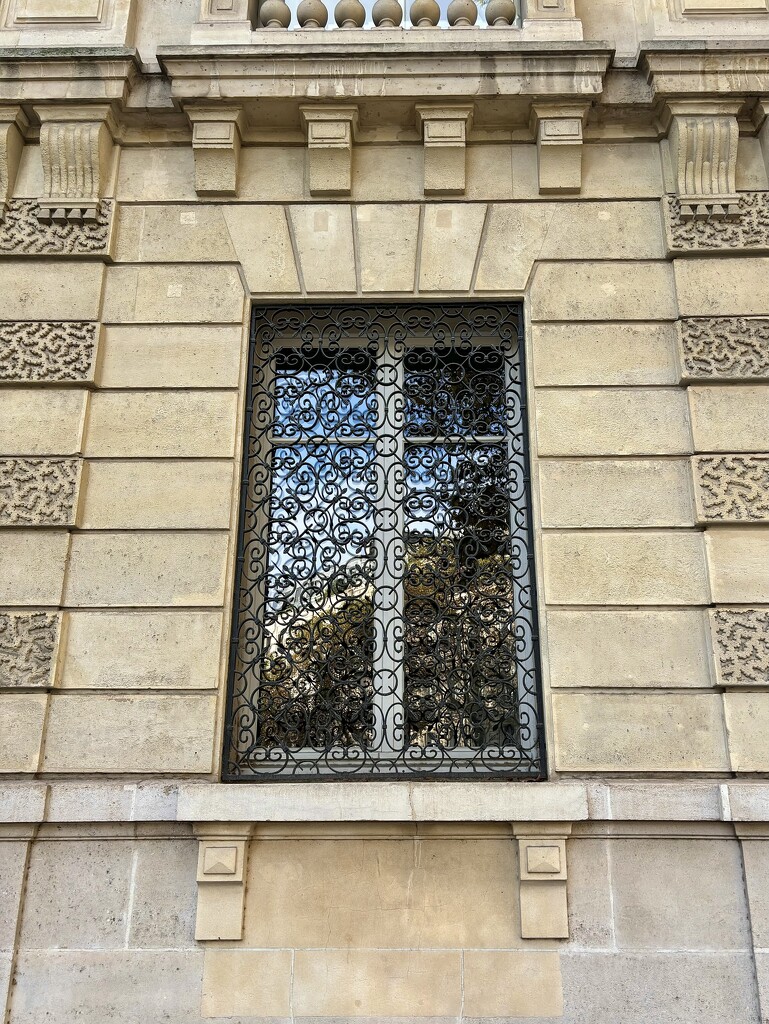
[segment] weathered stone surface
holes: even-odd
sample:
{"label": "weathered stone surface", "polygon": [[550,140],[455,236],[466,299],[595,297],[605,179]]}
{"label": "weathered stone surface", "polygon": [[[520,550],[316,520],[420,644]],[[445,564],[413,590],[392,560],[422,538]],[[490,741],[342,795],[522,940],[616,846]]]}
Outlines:
{"label": "weathered stone surface", "polygon": [[[124,147],[119,164],[116,196],[121,203],[173,202],[181,200],[197,200],[194,184],[194,159],[191,146],[171,147]],[[252,151],[262,153],[262,147],[254,147]]]}
{"label": "weathered stone surface", "polygon": [[755,948],[769,950],[769,843],[763,840],[743,840],[741,845],[745,870],[745,878],[750,910],[750,921]]}
{"label": "weathered stone surface", "polygon": [[241,326],[186,325],[181,326],[111,326],[105,330],[99,369],[99,384],[106,388],[237,388],[243,343]]}
{"label": "weathered stone surface", "polygon": [[654,385],[670,385],[679,383],[679,372],[676,356],[675,324],[663,323],[630,323],[534,324],[531,329],[531,346],[533,355],[534,381],[537,386]]}
{"label": "weathered stone surface", "polygon": [[466,1018],[480,1018],[561,1017],[563,1012],[563,991],[559,953],[553,952],[465,951],[463,958],[463,1013]]}
{"label": "weathered stone surface", "polygon": [[765,251],[769,246],[769,192],[741,192],[739,199],[739,215],[729,219],[683,219],[681,215],[682,204],[678,198],[670,196],[663,197],[663,205],[666,224],[666,234],[669,251],[678,253],[704,250],[749,251]]}
{"label": "weathered stone surface", "polygon": [[556,766],[560,771],[657,772],[720,772],[730,770],[725,742],[720,694],[576,694],[560,693],[553,696]]}
{"label": "weathered stone surface", "polygon": [[605,262],[574,262],[569,264],[545,263],[538,265],[531,288],[531,316],[533,321],[572,321],[674,320],[678,313],[670,265],[662,262]]}
{"label": "weathered stone surface", "polygon": [[38,769],[47,700],[46,694],[19,694],[5,693],[0,695],[0,773],[35,773]]}
{"label": "weathered stone surface", "polygon": [[75,223],[68,221],[61,223],[43,223],[39,220],[40,206],[35,200],[15,199],[10,201],[6,214],[0,225],[0,253],[5,255],[88,256],[106,254],[108,250],[113,205],[111,201],[102,201],[98,207],[96,220],[92,223]]}
{"label": "weathered stone surface", "polygon": [[73,535],[64,598],[65,607],[219,606],[224,600],[225,565],[228,539],[227,533],[191,533],[152,532],[148,533],[85,533]]}
{"label": "weathered stone surface", "polygon": [[588,532],[547,534],[543,538],[543,560],[545,595],[547,603],[585,605],[696,605],[710,602],[702,534],[697,533],[653,531]]}
{"label": "weathered stone surface", "polygon": [[716,1024],[754,1024],[759,1019],[752,961],[749,954],[725,953],[645,952],[617,954],[570,952],[562,955],[561,962],[565,994],[565,1013],[560,1024],[619,1024],[648,1024],[651,1005],[655,1024]]}
{"label": "weathered stone surface", "polygon": [[293,1009],[296,1016],[351,1017],[363,1015],[369,1017],[457,1016],[461,1006],[461,964],[459,951],[391,950],[344,950],[320,949],[316,950],[298,950],[295,955],[293,981]]}
{"label": "weathered stone surface", "polygon": [[540,462],[539,469],[542,527],[549,528],[691,526],[695,523],[688,461],[682,460],[547,459]]}
{"label": "weathered stone surface", "polygon": [[86,841],[81,842],[49,841],[36,843],[31,849],[27,889],[19,945],[23,949],[114,949],[124,946],[133,856],[132,844],[124,841]]}
{"label": "weathered stone surface", "polygon": [[225,219],[225,207],[197,203],[193,205],[126,205],[121,208],[115,250],[115,261],[119,263],[143,263],[184,262],[220,263],[236,261],[236,256]]}
{"label": "weathered stone surface", "polygon": [[197,890],[196,882],[197,844],[194,840],[155,840],[145,839],[136,843],[131,912],[128,928],[128,946],[143,949],[195,948],[194,930]]}
{"label": "weathered stone surface", "polygon": [[605,838],[572,838],[566,844],[568,887],[569,934],[572,943],[581,948],[593,948],[608,949],[613,945],[613,926],[608,859],[608,844]]}
{"label": "weathered stone surface", "polygon": [[615,931],[618,947],[626,949],[749,950],[750,934],[746,903],[742,881],[742,869],[739,845],[736,841],[667,839],[655,838],[622,841],[612,844],[611,865]]}
{"label": "weathered stone surface", "polygon": [[240,277],[235,266],[180,264],[167,265],[111,266],[107,272],[102,318],[106,324],[137,323],[241,323],[243,318],[244,296]]}
{"label": "weathered stone surface", "polygon": [[68,455],[77,453],[81,450],[83,426],[88,393],[79,389],[30,389],[18,388],[4,391],[0,405],[0,453],[4,455],[32,456],[37,455]]}
{"label": "weathered stone surface", "polygon": [[688,454],[692,447],[685,391],[669,388],[551,388],[537,391],[535,398],[537,425],[536,439],[539,456],[642,455]]}
{"label": "weathered stone surface", "polygon": [[[16,943],[16,931],[27,858],[27,843],[22,841],[16,842],[0,842],[0,950],[13,950]],[[3,993],[2,982],[0,977],[0,993]]]}
{"label": "weathered stone surface", "polygon": [[729,317],[766,316],[769,312],[769,258],[733,257],[722,256],[717,259],[707,258],[690,258],[673,260],[679,312],[682,317]]}
{"label": "weathered stone surface", "polygon": [[89,381],[93,379],[96,348],[97,325],[86,321],[68,322],[43,322],[21,321],[0,323],[0,380],[4,382],[38,382]]}
{"label": "weathered stone surface", "polygon": [[8,458],[0,460],[0,526],[73,526],[75,519],[80,479],[81,461],[77,459],[35,459]]}
{"label": "weathered stone surface", "polygon": [[710,318],[685,318],[678,323],[682,357],[683,376],[687,379],[714,379],[736,380],[756,378],[769,379],[769,319],[757,317],[714,317]]}
{"label": "weathered stone surface", "polygon": [[54,682],[61,621],[59,614],[50,612],[0,612],[0,688],[23,688],[50,687]]}
{"label": "weathered stone surface", "polygon": [[289,213],[296,245],[300,271],[307,293],[356,293],[356,279],[351,212],[351,206],[344,204],[291,206]]}
{"label": "weathered stone surface", "polygon": [[[84,491],[78,525],[84,529],[186,529],[227,528],[230,521],[232,494],[233,461],[196,460],[192,461],[149,460],[119,461],[98,460],[87,463],[84,478]],[[2,498],[2,479],[0,475],[0,502]]]}
{"label": "weathered stone surface", "polygon": [[766,453],[769,449],[769,385],[749,386],[736,385],[732,386],[695,386],[688,388],[695,451],[732,453],[749,452]]}
{"label": "weathered stone surface", "polygon": [[426,205],[424,210],[423,231],[419,277],[419,287],[421,291],[432,292],[454,291],[465,292],[470,288],[476,261],[486,210],[485,204],[440,203]]}
{"label": "weathered stone surface", "polygon": [[215,738],[215,696],[191,694],[181,697],[162,695],[137,695],[55,694],[51,698],[43,762],[43,771],[66,773],[116,773],[157,774],[210,772]]}
{"label": "weathered stone surface", "polygon": [[753,608],[717,608],[710,611],[717,678],[721,686],[737,686],[752,685],[769,686],[769,609]]}
{"label": "weathered stone surface", "polygon": [[99,457],[231,457],[234,451],[237,395],[231,392],[171,391],[150,391],[146,392],[97,392],[91,399],[84,448],[84,455]]}
{"label": "weathered stone surface", "polygon": [[63,688],[88,689],[216,689],[219,671],[222,616],[220,612],[153,611],[149,612],[123,611],[119,612],[73,612],[68,615],[67,640],[60,684]]}
{"label": "weathered stone surface", "polygon": [[358,250],[360,263],[361,287],[363,292],[413,292],[415,280],[418,232],[419,226],[419,207],[412,204],[373,204],[357,206],[355,210]]}
{"label": "weathered stone surface", "polygon": [[769,522],[769,456],[756,456],[725,455],[721,456],[697,456],[693,460],[698,517],[700,522]]}
{"label": "weathered stone surface", "polygon": [[100,262],[74,263],[70,261],[55,261],[38,263],[3,261],[0,265],[0,321],[52,320],[73,321],[93,321],[98,319],[104,268]]}
{"label": "weathered stone surface", "polygon": [[68,533],[63,530],[13,530],[6,533],[0,546],[0,606],[58,606],[61,598],[69,539]]}
{"label": "weathered stone surface", "polygon": [[712,685],[710,670],[709,643],[705,612],[701,609],[616,611],[551,609],[547,614],[547,644],[550,684],[554,687],[657,687],[661,688],[704,687]]}
{"label": "weathered stone surface", "polygon": [[266,295],[279,293],[290,294],[300,291],[298,275],[290,237],[285,209],[278,206],[254,206],[239,205],[224,208],[224,216],[228,231],[244,273],[248,287],[252,293]]}
{"label": "weathered stone surface", "polygon": [[279,1018],[291,1016],[292,951],[288,950],[272,951],[240,949],[217,949],[210,945],[205,952],[203,980],[202,1011],[204,1017],[230,1018],[238,1016]]}
{"label": "weathered stone surface", "polygon": [[769,735],[769,692],[726,692],[724,696],[725,717],[732,770],[736,772],[769,772],[769,744],[766,739]]}
{"label": "weathered stone surface", "polygon": [[706,538],[713,599],[716,603],[769,603],[769,528],[709,528],[705,533]]}

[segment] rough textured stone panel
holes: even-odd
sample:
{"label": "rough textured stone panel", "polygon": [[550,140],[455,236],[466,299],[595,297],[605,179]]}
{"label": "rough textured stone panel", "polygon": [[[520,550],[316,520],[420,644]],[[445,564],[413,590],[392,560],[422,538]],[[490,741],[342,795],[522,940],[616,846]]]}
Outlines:
{"label": "rough textured stone panel", "polygon": [[769,385],[747,386],[736,385],[732,386],[693,386],[687,389],[690,404],[694,451],[732,453],[749,452],[764,453],[769,452]]}
{"label": "rough textured stone panel", "polygon": [[725,741],[721,696],[717,694],[574,694],[560,693],[553,696],[556,766],[561,771],[656,772],[719,772],[730,770]]}
{"label": "rough textured stone panel", "polygon": [[711,686],[709,646],[704,609],[656,610],[580,610],[552,609],[547,614],[547,645],[551,687],[661,687],[668,688]]}
{"label": "rough textured stone panel", "polygon": [[81,450],[83,427],[88,393],[80,389],[39,389],[15,388],[3,391],[0,406],[0,454],[25,456],[44,455],[69,455],[77,453]]}
{"label": "rough textured stone panel", "polygon": [[543,539],[543,557],[545,597],[550,604],[601,605],[685,605],[708,604],[709,596],[702,535],[694,532],[650,531],[547,533]]}
{"label": "rough textured stone panel", "polygon": [[149,612],[121,611],[117,612],[73,612],[68,615],[66,648],[60,684],[62,688],[91,689],[216,689],[219,671],[222,616],[220,612],[155,611]]}
{"label": "rough textured stone panel", "polygon": [[642,455],[688,454],[692,449],[688,412],[684,390],[670,388],[554,388],[537,391],[535,398],[537,424],[536,435],[539,456]]}
{"label": "rough textured stone panel", "polygon": [[96,343],[97,324],[83,321],[55,323],[57,322],[0,322],[0,382],[42,382],[89,381],[93,378]]}
{"label": "rough textured stone panel", "polygon": [[38,768],[47,701],[47,694],[21,694],[5,693],[0,695],[0,773],[35,773]]}
{"label": "rough textured stone panel", "polygon": [[678,314],[670,265],[662,262],[593,262],[576,262],[569,264],[539,264],[531,288],[531,316],[534,321],[576,321],[673,320]]}
{"label": "rough textured stone panel", "polygon": [[77,459],[37,459],[8,458],[0,460],[0,526],[74,526],[77,507],[81,461]]}
{"label": "rough textured stone panel", "polygon": [[769,609],[753,608],[728,609],[718,608],[711,611],[711,630],[713,638],[717,675],[720,685],[727,686],[760,685],[769,686]]}
{"label": "rough textured stone panel", "polygon": [[715,603],[769,604],[769,528],[724,528],[709,528],[705,533],[707,545],[713,599]]}
{"label": "rough textured stone panel", "polygon": [[137,695],[55,694],[51,698],[43,762],[43,771],[67,773],[130,773],[141,774],[206,773],[211,771],[215,734],[215,696],[190,694],[181,697],[162,695]]}
{"label": "rough textured stone panel", "polygon": [[769,378],[769,319],[754,317],[715,317],[711,318],[686,318],[679,322],[682,363],[684,377],[690,379],[732,379]]}
{"label": "rough textured stone panel", "polygon": [[100,360],[98,383],[104,388],[237,388],[244,332],[240,326],[222,326],[200,325],[170,326],[153,325],[149,326],[110,326],[105,331]]}
{"label": "rough textured stone panel", "polygon": [[678,384],[679,378],[674,323],[641,323],[534,324],[531,329],[531,346],[533,355],[534,379],[537,386],[669,385]]}
{"label": "rough textured stone panel", "polygon": [[769,772],[769,692],[726,692],[724,696],[725,716],[732,770],[736,772],[763,773]]}
{"label": "rough textured stone panel", "polygon": [[769,456],[757,456],[723,455],[719,456],[700,456],[693,459],[699,521],[704,522],[769,522]]}
{"label": "rough textured stone panel", "polygon": [[685,252],[705,250],[766,250],[769,246],[769,192],[741,192],[739,200],[739,216],[732,219],[682,219],[681,212],[682,204],[678,198],[670,196],[663,197],[668,247],[671,252]]}
{"label": "rough textured stone panel", "polygon": [[750,933],[744,892],[739,844],[735,841],[666,839],[654,838],[622,841],[612,844],[611,867],[613,886],[615,931],[618,947],[626,949],[749,950]]}
{"label": "rough textured stone panel", "polygon": [[7,255],[65,255],[70,256],[103,254],[108,251],[113,203],[105,199],[98,205],[96,222],[90,223],[75,223],[69,222],[44,224],[37,218],[41,208],[35,200],[16,199],[10,201],[6,215],[0,226],[0,253]]}
{"label": "rough textured stone panel", "polygon": [[60,614],[44,612],[1,612],[0,617],[0,688],[29,687],[49,687],[53,685],[60,628]]}

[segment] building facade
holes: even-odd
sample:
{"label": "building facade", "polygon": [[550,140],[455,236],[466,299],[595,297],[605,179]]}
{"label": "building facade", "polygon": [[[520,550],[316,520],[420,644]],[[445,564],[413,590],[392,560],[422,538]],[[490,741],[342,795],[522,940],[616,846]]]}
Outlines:
{"label": "building facade", "polygon": [[377,1021],[384,1024],[562,1021],[569,1024],[768,1024],[769,1007],[769,4],[763,0],[535,0],[412,4],[257,0],[3,0],[0,4],[0,770],[0,1002],[7,1024]]}

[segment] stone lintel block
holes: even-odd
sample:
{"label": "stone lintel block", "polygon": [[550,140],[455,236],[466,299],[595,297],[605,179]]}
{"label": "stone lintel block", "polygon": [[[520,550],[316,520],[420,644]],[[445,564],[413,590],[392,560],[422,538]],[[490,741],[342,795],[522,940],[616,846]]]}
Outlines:
{"label": "stone lintel block", "polygon": [[323,105],[310,107],[302,106],[300,112],[307,139],[310,195],[317,196],[349,195],[352,187],[352,149],[358,126],[358,110],[356,106]]}
{"label": "stone lintel block", "polygon": [[5,213],[7,203],[12,195],[24,145],[24,135],[28,125],[27,119],[21,108],[17,106],[2,106],[0,110],[0,221],[2,221]]}
{"label": "stone lintel block", "polygon": [[705,531],[713,599],[716,603],[733,604],[769,604],[769,527],[746,527],[711,527]]}
{"label": "stone lintel block", "polygon": [[60,612],[0,612],[0,689],[48,689],[55,685],[57,676],[58,654],[62,625]]}
{"label": "stone lintel block", "polygon": [[245,877],[251,828],[251,824],[208,823],[196,827],[199,843],[197,872],[198,894],[195,936],[198,941],[240,940],[242,936],[245,901]]}
{"label": "stone lintel block", "polygon": [[589,107],[585,104],[533,104],[531,116],[531,127],[536,137],[537,147],[539,187],[540,194],[575,194],[580,192],[582,185],[582,163],[583,127]]}
{"label": "stone lintel block", "polygon": [[184,108],[191,122],[193,133],[192,142],[195,164],[195,188],[198,196],[236,196],[238,187],[238,172],[242,134],[245,127],[245,117],[240,107],[206,107],[189,105]]}
{"label": "stone lintel block", "polygon": [[732,692],[724,693],[724,709],[732,771],[740,773],[769,773],[769,692]]}
{"label": "stone lintel block", "polygon": [[466,161],[466,142],[472,123],[473,105],[450,107],[430,105],[416,105],[417,126],[424,140],[424,191],[426,195],[464,195],[466,183],[465,169]]}
{"label": "stone lintel block", "polygon": [[711,609],[710,614],[717,682],[720,686],[727,687],[757,686],[769,688],[769,608],[723,608]]}
{"label": "stone lintel block", "polygon": [[692,460],[698,521],[704,523],[710,522],[733,523],[769,523],[769,456],[716,455],[712,456],[697,456]]}

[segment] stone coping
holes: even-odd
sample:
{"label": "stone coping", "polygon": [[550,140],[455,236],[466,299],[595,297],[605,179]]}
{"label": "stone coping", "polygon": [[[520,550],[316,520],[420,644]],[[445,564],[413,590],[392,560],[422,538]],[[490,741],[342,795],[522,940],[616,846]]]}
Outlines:
{"label": "stone coping", "polygon": [[0,824],[131,822],[425,822],[586,821],[769,822],[769,781],[688,782],[607,780],[542,783],[422,781],[219,784],[172,781],[116,782],[8,782],[0,786]]}

